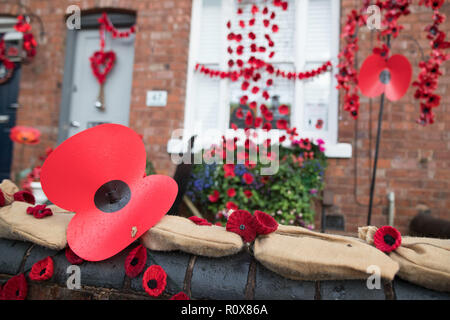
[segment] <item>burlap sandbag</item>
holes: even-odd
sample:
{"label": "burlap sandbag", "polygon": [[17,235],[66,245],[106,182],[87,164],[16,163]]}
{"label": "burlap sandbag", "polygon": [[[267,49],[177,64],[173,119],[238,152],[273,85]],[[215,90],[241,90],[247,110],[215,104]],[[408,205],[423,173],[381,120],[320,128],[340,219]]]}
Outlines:
{"label": "burlap sandbag", "polygon": [[65,248],[67,244],[66,233],[67,227],[74,214],[55,206],[47,206],[52,210],[53,215],[41,219],[37,219],[26,213],[27,208],[33,206],[27,203],[15,201],[11,205],[0,208],[0,237],[13,240],[17,240],[28,241],[51,249],[58,250]]}
{"label": "burlap sandbag", "polygon": [[314,232],[304,228],[280,225],[275,233],[264,236],[259,236],[256,240],[254,246],[254,255],[257,260],[270,270],[287,278],[295,280],[336,280],[367,279],[371,272],[367,267],[374,266],[379,267],[381,278],[392,280],[399,268],[398,263],[394,261],[377,249],[356,238]]}
{"label": "burlap sandbag", "polygon": [[[450,292],[450,240],[435,239],[431,238],[411,237],[402,237],[401,245],[395,250],[389,253],[389,257],[398,262],[400,269],[398,273],[399,277],[412,283],[417,284],[426,288],[439,291]],[[359,236],[369,243],[373,244],[373,236],[378,228],[375,227],[359,228]]]}
{"label": "burlap sandbag", "polygon": [[11,180],[5,179],[0,183],[0,189],[3,193],[3,195],[5,199],[5,206],[10,205],[14,200],[13,196],[17,191],[18,193],[19,189]]}
{"label": "burlap sandbag", "polygon": [[202,226],[198,225],[186,218],[174,216],[165,216],[153,227],[140,238],[143,245],[152,250],[161,251],[170,251],[179,250],[196,255],[212,257],[221,257],[235,254],[241,250],[243,246],[243,242],[240,236],[234,233],[228,232],[224,227],[216,226]]}

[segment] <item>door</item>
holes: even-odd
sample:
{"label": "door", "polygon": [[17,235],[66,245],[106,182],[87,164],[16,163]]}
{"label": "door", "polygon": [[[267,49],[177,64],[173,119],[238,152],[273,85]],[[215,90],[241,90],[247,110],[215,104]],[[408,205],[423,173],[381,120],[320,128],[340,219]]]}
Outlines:
{"label": "door", "polygon": [[129,122],[129,113],[132,83],[132,78],[134,59],[134,34],[127,38],[119,38],[113,39],[108,33],[106,36],[106,42],[105,51],[113,50],[116,55],[116,60],[113,67],[109,73],[106,81],[104,85],[104,111],[95,106],[100,88],[100,86],[92,72],[89,59],[94,52],[99,50],[100,46],[100,38],[98,30],[83,30],[76,33],[76,41],[73,71],[72,90],[70,101],[68,136],[71,136],[81,131],[99,124],[108,123],[114,123],[128,126]]}
{"label": "door", "polygon": [[13,144],[9,137],[10,129],[15,126],[16,116],[16,110],[18,105],[19,81],[20,83],[21,68],[20,64],[16,64],[13,76],[6,83],[0,84],[0,182],[4,179],[9,179],[12,160]]}

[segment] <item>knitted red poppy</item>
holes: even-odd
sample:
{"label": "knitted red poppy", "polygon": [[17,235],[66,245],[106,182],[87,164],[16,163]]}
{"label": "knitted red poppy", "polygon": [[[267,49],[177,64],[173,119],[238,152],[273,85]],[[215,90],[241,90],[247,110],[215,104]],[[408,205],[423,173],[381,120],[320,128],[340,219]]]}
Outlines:
{"label": "knitted red poppy", "polygon": [[46,208],[46,205],[38,205],[36,206],[27,208],[27,214],[32,215],[37,219],[41,219],[46,217],[48,216],[52,216],[53,214],[51,210],[52,209]]}
{"label": "knitted red poppy", "polygon": [[143,245],[139,245],[131,251],[130,252],[127,257],[125,261],[125,270],[126,274],[128,277],[133,278],[137,277],[143,270],[145,266],[147,259],[147,250]]}
{"label": "knitted red poppy", "polygon": [[27,203],[34,205],[35,203],[35,198],[33,194],[27,191],[20,191],[18,192],[17,192],[13,195],[14,201],[26,202]]}
{"label": "knitted red poppy", "polygon": [[192,217],[187,218],[196,224],[198,225],[205,226],[211,226],[212,224],[205,219],[198,217],[194,216],[190,216]]}
{"label": "knitted red poppy", "polygon": [[226,226],[226,230],[232,232],[239,234],[245,242],[252,242],[256,237],[256,228],[253,216],[248,211],[244,210],[235,210],[229,217]]}
{"label": "knitted red poppy", "polygon": [[4,206],[6,202],[3,191],[1,189],[0,191],[0,207]]}
{"label": "knitted red poppy", "polygon": [[145,272],[143,278],[143,286],[145,291],[151,296],[156,297],[160,296],[165,289],[166,285],[167,274],[161,266],[157,265],[151,265]]}
{"label": "knitted red poppy", "polygon": [[28,288],[25,276],[22,274],[10,278],[3,287],[2,290],[1,300],[24,300],[27,296]]}
{"label": "knitted red poppy", "polygon": [[388,253],[398,248],[401,244],[401,234],[397,229],[390,226],[383,226],[377,230],[374,236],[374,243],[377,248],[382,251]]}
{"label": "knitted red poppy", "polygon": [[181,292],[179,293],[174,295],[168,300],[190,300],[189,296],[184,293],[185,292]]}
{"label": "knitted red poppy", "polygon": [[29,277],[31,280],[38,281],[42,281],[50,279],[53,275],[54,270],[54,266],[53,261],[51,257],[47,257],[37,262],[33,265],[30,274],[29,272]]}
{"label": "knitted red poppy", "polygon": [[257,235],[258,234],[262,235],[266,235],[268,234],[276,231],[278,227],[278,224],[274,218],[266,213],[258,210],[257,209],[254,213],[254,217],[256,228]]}
{"label": "knitted red poppy", "polygon": [[65,250],[65,255],[68,262],[73,265],[79,265],[83,263],[84,261],[84,260],[74,253],[70,247],[68,245]]}

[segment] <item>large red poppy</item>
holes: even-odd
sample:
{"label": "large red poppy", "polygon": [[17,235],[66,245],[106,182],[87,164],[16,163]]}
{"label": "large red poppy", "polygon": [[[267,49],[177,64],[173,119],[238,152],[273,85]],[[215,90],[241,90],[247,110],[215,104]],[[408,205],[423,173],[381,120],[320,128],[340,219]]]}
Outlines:
{"label": "large red poppy", "polygon": [[86,261],[101,261],[113,256],[128,246],[158,222],[170,209],[177,195],[177,183],[170,177],[159,175],[143,176],[146,165],[146,153],[144,145],[138,134],[125,126],[114,124],[104,124],[84,131],[70,138],[53,151],[43,165],[41,176],[42,187],[49,200],[60,207],[76,213],[70,222],[67,231],[67,240],[72,250]]}
{"label": "large red poppy", "polygon": [[31,127],[21,126],[16,126],[11,129],[10,134],[10,139],[14,142],[21,144],[25,144],[32,145],[38,144],[40,141],[40,135],[41,135],[40,131],[36,129]]}
{"label": "large red poppy", "polygon": [[358,78],[359,87],[363,95],[373,98],[385,93],[388,100],[395,101],[401,99],[407,92],[412,76],[412,68],[408,59],[402,55],[395,55],[388,59],[387,60],[378,54],[371,54],[364,62],[361,68]]}

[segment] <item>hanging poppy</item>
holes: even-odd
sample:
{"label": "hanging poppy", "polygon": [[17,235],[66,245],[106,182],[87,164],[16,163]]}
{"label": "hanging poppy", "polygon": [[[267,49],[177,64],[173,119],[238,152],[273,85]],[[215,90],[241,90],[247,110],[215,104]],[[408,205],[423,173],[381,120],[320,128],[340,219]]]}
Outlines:
{"label": "hanging poppy", "polygon": [[28,287],[26,279],[23,273],[19,275],[15,276],[8,280],[4,285],[2,289],[2,293],[1,300],[25,300],[27,296],[28,291]]}
{"label": "hanging poppy", "polygon": [[84,261],[84,260],[74,253],[70,247],[68,245],[65,250],[65,255],[68,262],[72,265],[79,265],[83,263]]}
{"label": "hanging poppy", "polygon": [[42,219],[48,216],[52,216],[53,214],[50,208],[47,208],[46,205],[37,205],[33,207],[28,207],[26,211],[28,213],[26,214],[32,215],[37,219]]}
{"label": "hanging poppy", "polygon": [[138,246],[132,250],[130,252],[125,260],[125,271],[126,275],[130,278],[134,278],[138,276],[143,270],[145,266],[147,259],[147,249],[142,245]]}
{"label": "hanging poppy", "polygon": [[382,251],[388,253],[398,248],[401,244],[401,234],[397,229],[390,226],[383,226],[377,230],[374,236],[374,243],[377,248]]}
{"label": "hanging poppy", "polygon": [[287,105],[283,104],[284,105],[280,105],[278,109],[279,113],[283,115],[288,115],[289,113],[289,107]]}
{"label": "hanging poppy", "polygon": [[35,203],[35,198],[33,194],[31,192],[27,191],[21,191],[17,192],[13,195],[14,201],[26,202],[27,203],[34,205]]}
{"label": "hanging poppy", "polygon": [[359,88],[364,95],[371,98],[376,97],[384,93],[389,100],[396,101],[403,97],[407,92],[412,76],[412,68],[410,63],[407,58],[401,55],[395,55],[386,60],[386,59],[377,54],[371,54],[364,62],[361,68],[358,78]]}
{"label": "hanging poppy", "polygon": [[241,86],[242,91],[245,91],[249,88],[250,84],[248,81],[244,81]]}
{"label": "hanging poppy", "polygon": [[32,280],[37,281],[42,281],[50,279],[53,275],[54,269],[54,265],[53,261],[51,257],[47,257],[37,262],[33,265],[31,270],[29,274],[29,278]]}
{"label": "hanging poppy", "polygon": [[245,242],[251,242],[255,239],[256,235],[256,231],[254,219],[252,215],[248,211],[244,210],[237,210],[232,213],[228,219],[226,226],[226,230],[232,232],[239,234]]}
{"label": "hanging poppy", "polygon": [[143,286],[145,291],[151,296],[156,297],[160,296],[166,287],[167,275],[163,268],[158,265],[151,265],[145,272],[143,278]]}
{"label": "hanging poppy", "polygon": [[179,293],[172,296],[169,300],[190,300],[189,296],[183,292],[179,292]]}
{"label": "hanging poppy", "polygon": [[267,235],[268,234],[276,231],[278,227],[278,224],[273,217],[264,212],[257,210],[254,213],[254,214],[256,229],[257,234],[263,235]]}
{"label": "hanging poppy", "polygon": [[146,162],[146,151],[142,140],[137,133],[127,127],[116,124],[104,124],[86,130],[71,137],[52,152],[45,162],[41,174],[41,181],[44,192],[53,204],[77,214],[71,219],[67,229],[67,241],[72,250],[86,261],[101,261],[113,256],[127,247],[158,222],[169,210],[175,200],[178,190],[177,184],[172,178],[161,175],[151,175],[143,178]]}
{"label": "hanging poppy", "polygon": [[11,129],[10,134],[10,139],[14,142],[21,144],[34,145],[39,143],[41,134],[39,130],[36,129],[31,127],[21,126],[16,126]]}
{"label": "hanging poppy", "polygon": [[205,219],[195,216],[190,216],[192,217],[187,218],[196,224],[196,225],[205,226],[211,226],[212,224]]}

